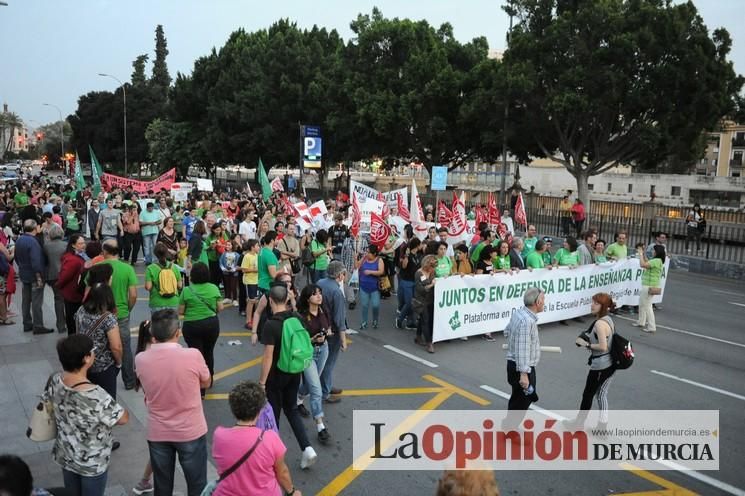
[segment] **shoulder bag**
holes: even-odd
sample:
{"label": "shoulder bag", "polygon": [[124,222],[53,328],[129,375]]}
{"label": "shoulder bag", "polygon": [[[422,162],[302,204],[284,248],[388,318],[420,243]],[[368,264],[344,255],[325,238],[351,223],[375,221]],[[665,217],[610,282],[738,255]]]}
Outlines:
{"label": "shoulder bag", "polygon": [[54,374],[49,376],[45,386],[43,395],[33,411],[31,417],[26,433],[27,437],[33,441],[38,442],[43,442],[55,439],[57,434],[57,429],[54,414],[54,406],[48,391],[52,381]]}
{"label": "shoulder bag", "polygon": [[202,297],[195,292],[193,290],[190,285],[189,287],[188,287],[192,295],[194,296],[207,307],[210,311],[214,312],[216,317],[217,313],[216,308],[214,308]]}
{"label": "shoulder bag", "polygon": [[216,481],[211,481],[203,490],[200,496],[211,496],[221,481],[225,479],[235,471],[251,456],[261,441],[266,430],[262,430],[261,434],[253,445],[243,456],[224,472],[219,477]]}
{"label": "shoulder bag", "polygon": [[[302,262],[299,257],[295,257],[295,258],[290,259],[290,263],[293,274],[297,274],[302,271]],[[283,242],[285,246],[287,252],[289,252],[289,247],[285,239],[283,238]]]}

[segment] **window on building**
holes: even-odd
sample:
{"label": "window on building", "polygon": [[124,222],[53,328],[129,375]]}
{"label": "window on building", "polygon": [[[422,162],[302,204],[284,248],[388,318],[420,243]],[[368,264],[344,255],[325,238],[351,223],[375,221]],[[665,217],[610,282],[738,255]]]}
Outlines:
{"label": "window on building", "polygon": [[679,186],[672,186],[671,189],[671,196],[672,196],[676,197],[681,195],[681,187]]}
{"label": "window on building", "polygon": [[628,184],[628,193],[632,193],[633,191],[633,184]]}
{"label": "window on building", "polygon": [[740,177],[741,175],[739,171],[734,171],[731,173],[731,177]]}
{"label": "window on building", "polygon": [[717,159],[712,159],[712,166],[716,167],[717,165]]}
{"label": "window on building", "polygon": [[612,183],[608,182],[610,183],[607,183],[607,192],[611,192],[612,190]]}
{"label": "window on building", "polygon": [[588,190],[590,191],[594,191],[594,184],[588,184]]}

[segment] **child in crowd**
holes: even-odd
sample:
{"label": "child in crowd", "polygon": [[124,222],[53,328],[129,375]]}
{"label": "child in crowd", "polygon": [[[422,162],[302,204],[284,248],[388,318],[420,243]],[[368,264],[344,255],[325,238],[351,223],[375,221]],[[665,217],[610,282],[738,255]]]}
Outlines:
{"label": "child in crowd", "polygon": [[179,249],[176,255],[176,264],[179,268],[181,272],[182,277],[184,281],[184,286],[188,286],[189,282],[188,281],[187,268],[186,270],[188,245],[186,239],[182,238],[179,242]]}
{"label": "child in crowd", "polygon": [[229,248],[220,256],[219,262],[220,268],[223,274],[223,282],[225,290],[225,298],[222,305],[227,305],[231,304],[236,307],[238,306],[238,293],[237,288],[239,272],[238,267],[239,254],[240,246],[234,241],[232,241]]}
{"label": "child in crowd", "polygon": [[246,322],[245,327],[252,330],[252,319],[255,305],[258,299],[258,254],[260,250],[260,246],[257,240],[251,239],[243,244],[243,258],[241,266],[241,271],[243,274],[243,278],[242,282],[246,289],[246,297],[247,301],[246,308]]}

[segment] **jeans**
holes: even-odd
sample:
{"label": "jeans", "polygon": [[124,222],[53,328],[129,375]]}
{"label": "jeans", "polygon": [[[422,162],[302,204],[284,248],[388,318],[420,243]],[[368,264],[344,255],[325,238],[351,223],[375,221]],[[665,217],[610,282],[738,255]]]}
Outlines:
{"label": "jeans", "polygon": [[117,377],[120,369],[113,364],[103,371],[99,372],[88,371],[88,378],[92,383],[97,385],[104,389],[114,400],[117,396]]}
{"label": "jeans", "polygon": [[199,496],[207,483],[207,445],[206,434],[194,440],[185,442],[148,441],[150,460],[153,472],[154,490],[154,496],[171,496],[173,492],[175,464],[177,454],[187,485],[187,496]]}
{"label": "jeans", "polygon": [[23,328],[25,332],[29,332],[33,330],[42,329],[44,325],[42,308],[44,295],[44,284],[40,287],[36,287],[36,283],[29,283],[23,282],[22,291],[22,308]]}
{"label": "jeans", "polygon": [[314,346],[314,353],[313,357],[314,363],[303,372],[303,380],[299,392],[300,396],[310,395],[310,406],[312,415],[314,419],[323,418],[324,416],[322,405],[322,387],[320,378],[329,354],[328,343],[325,343],[321,346]]}
{"label": "jeans", "polygon": [[118,319],[118,323],[123,350],[122,366],[121,370],[122,374],[122,379],[126,389],[130,389],[134,388],[136,380],[134,369],[134,362],[131,344],[130,322],[129,317]]}
{"label": "jeans", "polygon": [[283,410],[286,416],[297,441],[301,451],[310,445],[306,431],[300,415],[297,408],[297,398],[301,374],[287,374],[275,368],[269,374],[265,387],[268,402],[271,404],[274,412],[276,424],[279,428],[280,411]]}
{"label": "jeans", "polygon": [[123,254],[122,259],[124,261],[130,260],[133,266],[136,262],[142,243],[142,239],[140,233],[129,233],[125,232],[122,241],[122,250]]}
{"label": "jeans", "polygon": [[144,257],[145,265],[150,265],[153,261],[153,250],[156,243],[157,237],[157,233],[154,234],[142,235],[143,244],[142,248]]}
{"label": "jeans", "polygon": [[64,301],[64,307],[67,331],[69,335],[76,333],[76,327],[75,314],[82,304],[83,303],[77,302]]}
{"label": "jeans", "polygon": [[320,378],[321,379],[322,393],[324,400],[330,396],[333,385],[333,370],[341,348],[341,340],[337,331],[333,336],[327,337],[328,353]]}
{"label": "jeans", "polygon": [[362,289],[359,294],[361,307],[361,321],[363,324],[367,324],[368,314],[368,309],[372,304],[372,315],[374,323],[378,321],[381,296],[380,291],[376,290],[370,293]]}
{"label": "jeans", "polygon": [[74,494],[82,496],[103,496],[105,492],[107,480],[107,471],[96,476],[85,476],[63,469],[63,478],[65,489],[69,490]]}
{"label": "jeans", "polygon": [[398,313],[397,320],[403,324],[404,322],[411,323],[413,322],[412,308],[411,303],[413,298],[415,283],[414,281],[403,280],[399,276],[398,285]]}
{"label": "jeans", "polygon": [[327,277],[327,271],[326,269],[320,270],[312,269],[310,270],[311,274],[311,280],[313,284],[315,284],[320,280]]}
{"label": "jeans", "polygon": [[57,280],[50,280],[46,283],[52,288],[54,296],[54,305],[56,321],[56,328],[59,333],[67,332],[67,327],[65,315],[65,303],[61,291],[55,287]]}
{"label": "jeans", "polygon": [[220,331],[220,323],[217,315],[209,318],[196,321],[184,321],[182,329],[183,336],[185,341],[189,347],[198,349],[204,358],[212,377],[214,374],[214,350]]}

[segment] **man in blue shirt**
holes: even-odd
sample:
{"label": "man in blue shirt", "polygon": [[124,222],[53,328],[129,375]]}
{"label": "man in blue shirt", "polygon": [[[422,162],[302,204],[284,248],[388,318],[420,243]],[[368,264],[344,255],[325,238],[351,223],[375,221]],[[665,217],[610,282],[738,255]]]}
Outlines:
{"label": "man in blue shirt", "polygon": [[44,280],[45,264],[41,246],[35,237],[39,230],[37,222],[32,219],[27,219],[23,225],[23,233],[16,242],[15,258],[18,268],[19,278],[23,284],[22,293],[22,312],[24,332],[32,332],[36,334],[44,334],[53,332],[53,328],[44,328],[42,308],[45,284]]}
{"label": "man in blue shirt", "polygon": [[331,321],[331,327],[333,334],[327,337],[329,354],[321,376],[322,394],[324,403],[337,403],[341,400],[337,395],[341,393],[341,389],[333,388],[333,382],[332,375],[339,352],[347,349],[346,338],[347,325],[346,320],[346,301],[342,287],[345,279],[346,271],[344,264],[337,260],[330,262],[327,272],[327,277],[319,280],[317,284],[322,289],[323,307]]}

